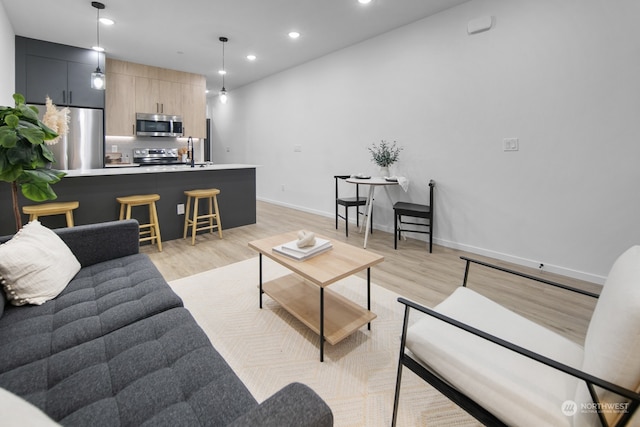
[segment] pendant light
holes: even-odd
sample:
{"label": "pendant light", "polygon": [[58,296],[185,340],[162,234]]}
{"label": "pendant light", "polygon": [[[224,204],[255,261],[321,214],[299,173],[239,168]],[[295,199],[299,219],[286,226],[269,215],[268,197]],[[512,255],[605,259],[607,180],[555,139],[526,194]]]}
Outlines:
{"label": "pendant light", "polygon": [[90,4],[97,9],[97,45],[93,48],[97,53],[97,67],[95,71],[91,75],[91,88],[99,90],[104,90],[106,83],[105,74],[101,71],[100,66],[100,52],[104,52],[104,49],[100,47],[100,36],[99,38],[100,30],[99,32],[100,24],[100,10],[105,8],[105,4],[95,1]]}
{"label": "pendant light", "polygon": [[227,37],[219,37],[219,41],[222,42],[222,68],[219,72],[222,76],[222,88],[220,92],[219,93],[219,97],[220,101],[222,104],[226,104],[228,99],[227,92],[225,88],[225,80],[224,80],[226,72],[224,62],[224,44],[229,41]]}

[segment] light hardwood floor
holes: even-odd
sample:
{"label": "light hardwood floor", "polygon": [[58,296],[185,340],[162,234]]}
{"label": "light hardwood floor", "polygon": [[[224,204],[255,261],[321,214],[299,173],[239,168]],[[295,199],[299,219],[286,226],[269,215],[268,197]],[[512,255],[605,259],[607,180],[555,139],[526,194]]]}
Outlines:
{"label": "light hardwood floor", "polygon": [[[354,226],[350,227],[349,239],[345,237],[344,222],[340,219],[339,230],[335,229],[335,219],[316,215],[263,202],[257,202],[257,224],[225,230],[222,217],[223,235],[222,241],[216,234],[203,233],[197,236],[195,246],[191,246],[190,239],[180,239],[163,242],[163,252],[158,252],[155,246],[143,246],[140,251],[147,254],[168,281],[173,280],[257,256],[256,252],[248,247],[248,242],[288,231],[306,229],[322,235],[360,247],[363,245],[363,237]],[[371,281],[415,302],[431,307],[453,292],[462,282],[464,271],[464,262],[458,257],[465,255],[545,278],[594,292],[602,290],[599,285],[518,266],[469,253],[436,245],[430,255],[424,242],[413,239],[399,242],[397,251],[393,249],[393,234],[375,230],[369,237],[367,249],[385,256],[385,261],[372,268]],[[473,266],[470,271],[468,286],[501,304],[582,344],[591,315],[595,306],[595,299],[552,288],[479,266]]]}

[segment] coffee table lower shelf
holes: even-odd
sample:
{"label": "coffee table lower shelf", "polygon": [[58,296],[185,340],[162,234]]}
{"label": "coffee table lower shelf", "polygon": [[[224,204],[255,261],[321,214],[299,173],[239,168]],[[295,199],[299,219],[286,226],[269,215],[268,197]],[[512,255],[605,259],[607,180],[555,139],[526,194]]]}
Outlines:
{"label": "coffee table lower shelf", "polygon": [[[294,274],[292,274],[268,282],[263,284],[263,292],[277,302],[286,310],[317,334],[320,335],[320,288],[313,284]],[[325,341],[332,345],[336,344],[377,317],[374,313],[329,289],[324,288],[324,329]]]}

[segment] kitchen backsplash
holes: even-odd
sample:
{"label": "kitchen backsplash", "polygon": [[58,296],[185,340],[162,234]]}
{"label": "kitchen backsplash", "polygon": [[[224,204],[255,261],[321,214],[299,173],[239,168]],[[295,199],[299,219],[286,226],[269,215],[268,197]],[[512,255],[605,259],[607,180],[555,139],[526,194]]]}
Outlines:
{"label": "kitchen backsplash", "polygon": [[[105,159],[114,156],[121,158],[120,163],[129,163],[133,162],[133,148],[176,148],[187,147],[187,138],[130,137],[110,136],[105,136]],[[195,161],[200,162],[204,157],[204,144],[202,139],[193,138],[194,144]]]}

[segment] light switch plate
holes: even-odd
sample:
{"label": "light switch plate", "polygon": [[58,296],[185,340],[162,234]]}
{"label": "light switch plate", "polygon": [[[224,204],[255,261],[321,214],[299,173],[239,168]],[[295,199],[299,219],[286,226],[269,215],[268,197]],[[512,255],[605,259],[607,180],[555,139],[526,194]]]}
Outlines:
{"label": "light switch plate", "polygon": [[503,151],[518,151],[519,149],[519,139],[517,138],[504,138],[503,141]]}

